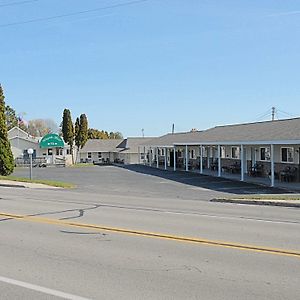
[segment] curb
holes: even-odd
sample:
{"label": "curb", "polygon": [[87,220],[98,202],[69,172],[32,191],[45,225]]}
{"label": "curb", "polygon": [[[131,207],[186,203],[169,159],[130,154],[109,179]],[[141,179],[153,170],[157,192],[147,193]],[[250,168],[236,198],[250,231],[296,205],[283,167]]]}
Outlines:
{"label": "curb", "polygon": [[225,203],[243,204],[252,205],[274,206],[287,207],[300,208],[300,202],[298,203],[294,203],[282,201],[278,201],[258,200],[245,200],[223,199],[211,199],[210,202]]}
{"label": "curb", "polygon": [[0,187],[4,187],[15,188],[26,188],[26,186],[17,184],[6,184],[0,183]]}

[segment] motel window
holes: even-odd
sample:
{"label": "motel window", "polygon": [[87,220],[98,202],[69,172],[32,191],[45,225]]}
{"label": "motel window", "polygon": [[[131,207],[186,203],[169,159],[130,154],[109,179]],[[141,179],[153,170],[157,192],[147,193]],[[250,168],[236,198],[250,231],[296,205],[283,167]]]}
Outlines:
{"label": "motel window", "polygon": [[195,155],[195,151],[193,148],[190,152],[190,159],[194,159]]}
{"label": "motel window", "polygon": [[88,152],[88,158],[91,159],[92,157],[92,153],[90,152]]}
{"label": "motel window", "polygon": [[51,147],[49,150],[48,148],[48,154],[49,156],[53,155],[53,152]]}
{"label": "motel window", "polygon": [[100,152],[98,152],[98,157],[99,159],[102,158],[102,153]]}
{"label": "motel window", "polygon": [[281,160],[282,162],[286,162],[293,163],[294,161],[294,148],[292,147],[284,147],[282,148],[281,149]]}
{"label": "motel window", "polygon": [[143,161],[145,158],[145,157],[144,153],[142,153],[141,152],[140,157]]}
{"label": "motel window", "polygon": [[270,148],[268,147],[261,147],[260,150],[260,160],[263,161],[269,161],[270,159]]}
{"label": "motel window", "polygon": [[70,149],[67,149],[67,155],[70,155],[71,153]]}
{"label": "motel window", "polygon": [[232,147],[231,150],[231,158],[235,159],[239,159],[240,157],[240,148],[238,147]]}
{"label": "motel window", "polygon": [[164,156],[165,154],[164,153],[164,149],[161,149],[161,155]]}

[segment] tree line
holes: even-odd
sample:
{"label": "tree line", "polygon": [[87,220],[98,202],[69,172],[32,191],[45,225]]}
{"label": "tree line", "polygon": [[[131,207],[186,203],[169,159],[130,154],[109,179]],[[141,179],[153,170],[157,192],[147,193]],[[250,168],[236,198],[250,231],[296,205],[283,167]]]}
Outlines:
{"label": "tree line", "polygon": [[63,120],[60,129],[53,119],[40,119],[30,120],[28,123],[18,116],[15,110],[10,106],[5,104],[5,98],[3,89],[0,83],[0,175],[8,176],[14,171],[14,160],[8,136],[8,131],[14,127],[18,127],[32,136],[40,137],[50,133],[57,133],[63,136],[66,143],[70,146],[73,161],[74,163],[74,146],[78,156],[79,150],[84,147],[88,139],[122,139],[123,137],[120,132],[111,132],[90,128],[88,126],[88,121],[85,114],[80,115],[73,124],[70,110],[65,109],[63,115]]}
{"label": "tree line", "polygon": [[[8,130],[9,130],[15,127],[19,127],[30,135],[36,137],[41,137],[47,134],[52,133],[56,133],[61,134],[61,130],[54,120],[50,119],[35,119],[25,122],[22,117],[17,115],[16,111],[10,106],[6,104],[5,108],[5,112],[7,125]],[[88,139],[122,139],[123,137],[122,133],[118,131],[116,132],[110,132],[96,129],[92,128],[88,128]]]}

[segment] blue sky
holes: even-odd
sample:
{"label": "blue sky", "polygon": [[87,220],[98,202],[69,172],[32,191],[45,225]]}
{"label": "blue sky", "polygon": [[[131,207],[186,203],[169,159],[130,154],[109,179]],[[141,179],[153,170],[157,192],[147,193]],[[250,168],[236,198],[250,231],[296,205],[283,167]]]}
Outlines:
{"label": "blue sky", "polygon": [[22,0],[0,0],[0,81],[5,89],[6,101],[18,111],[27,113],[26,119],[41,118],[51,118],[60,123],[63,108],[69,108],[74,118],[81,113],[87,113],[91,127],[112,131],[120,131],[126,136],[139,136],[143,127],[147,136],[160,135],[170,131],[173,122],[177,131],[189,130],[193,128],[202,129],[217,125],[244,122],[257,121],[261,115],[273,106],[294,116],[300,116],[300,85],[299,81],[300,61],[300,1],[266,0],[241,1],[225,0],[150,0],[138,4],[102,10],[53,20],[8,26],[12,23],[65,14],[129,2],[124,0],[39,0],[17,5],[5,6]]}

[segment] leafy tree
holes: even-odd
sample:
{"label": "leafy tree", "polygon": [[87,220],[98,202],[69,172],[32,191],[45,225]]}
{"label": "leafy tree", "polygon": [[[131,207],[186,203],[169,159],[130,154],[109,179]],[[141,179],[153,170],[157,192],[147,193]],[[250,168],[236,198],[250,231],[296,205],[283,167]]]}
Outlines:
{"label": "leafy tree", "polygon": [[57,133],[58,131],[58,126],[55,121],[54,121],[50,119],[33,119],[35,120],[30,120],[28,124],[28,128],[27,131],[30,135],[35,136],[41,137],[47,134],[52,133]]}
{"label": "leafy tree", "polygon": [[70,146],[70,148],[72,156],[72,161],[74,164],[73,146],[74,148],[74,127],[72,122],[71,113],[69,109],[64,109],[63,115],[62,126],[62,133],[64,141]]}
{"label": "leafy tree", "polygon": [[0,84],[0,175],[4,175],[5,176],[9,175],[13,172],[14,168],[14,160],[12,152],[10,143],[8,139],[7,128],[6,118],[5,111],[5,99],[2,87]]}
{"label": "leafy tree", "polygon": [[14,109],[8,105],[5,108],[5,112],[7,128],[9,130],[13,128],[14,127],[18,126],[18,119],[16,115],[16,113]]}
{"label": "leafy tree", "polygon": [[122,139],[123,137],[122,133],[118,132],[110,132],[108,135],[108,132],[103,130],[101,131],[97,129],[88,128],[88,139]]}
{"label": "leafy tree", "polygon": [[109,137],[111,139],[122,139],[123,137],[122,133],[118,132],[110,132]]}
{"label": "leafy tree", "polygon": [[5,109],[6,121],[7,125],[7,129],[9,130],[15,127],[18,127],[28,133],[28,128],[27,124],[23,121],[19,121],[19,119],[16,113],[15,109],[8,105],[6,105]]}
{"label": "leafy tree", "polygon": [[102,131],[101,131],[97,129],[89,128],[88,131],[88,139],[107,139],[109,138],[102,129]]}

